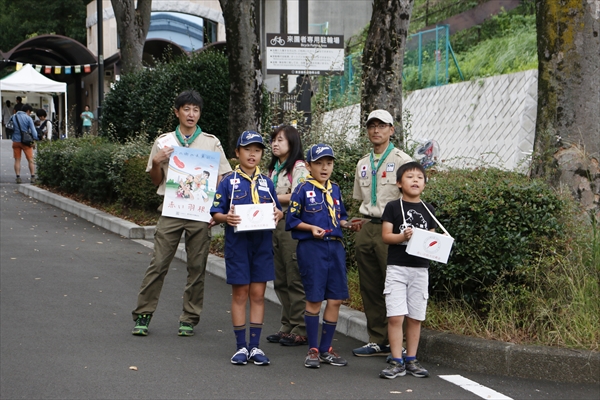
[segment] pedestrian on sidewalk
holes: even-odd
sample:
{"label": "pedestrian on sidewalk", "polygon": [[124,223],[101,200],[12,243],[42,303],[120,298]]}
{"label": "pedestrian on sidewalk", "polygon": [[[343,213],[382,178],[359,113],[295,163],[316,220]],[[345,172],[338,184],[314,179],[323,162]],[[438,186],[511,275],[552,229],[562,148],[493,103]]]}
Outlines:
{"label": "pedestrian on sidewalk", "polygon": [[[384,293],[385,297],[388,321],[388,333],[392,356],[389,366],[380,372],[380,377],[390,379],[409,373],[416,377],[426,377],[430,374],[416,359],[421,329],[421,323],[425,320],[428,295],[428,277],[429,259],[411,255],[406,252],[407,244],[413,233],[413,227],[434,232],[437,224],[434,218],[434,209],[432,205],[422,202],[420,196],[426,185],[426,173],[424,168],[419,162],[411,162],[403,165],[397,170],[397,185],[401,194],[401,199],[388,202],[382,216],[382,241],[389,245]],[[406,353],[403,358],[403,324],[406,320]]]}
{"label": "pedestrian on sidewalk", "polygon": [[[308,368],[319,368],[321,363],[344,367],[348,362],[333,350],[332,343],[338,320],[340,307],[343,300],[349,298],[347,280],[342,228],[348,228],[347,214],[343,204],[340,187],[329,180],[333,171],[335,155],[332,148],[325,144],[316,144],[309,149],[306,157],[307,167],[310,173],[304,182],[297,186],[291,197],[289,209],[286,219],[286,230],[292,230],[292,237],[298,240],[297,252],[298,264],[306,296],[305,323],[307,332],[309,349],[303,365]],[[319,343],[319,317],[321,303],[327,301],[323,317],[321,338]]]}
{"label": "pedestrian on sidewalk", "polygon": [[[145,336],[149,333],[148,326],[157,306],[164,280],[175,254],[182,235],[185,231],[185,240],[188,276],[183,295],[183,311],[179,319],[178,336],[193,336],[194,327],[199,323],[204,297],[205,272],[210,242],[210,229],[214,223],[161,216],[157,222],[154,240],[154,253],[139,290],[137,305],[132,313],[135,324],[132,334]],[[174,112],[180,123],[173,132],[165,133],[157,138],[153,145],[146,170],[150,175],[152,182],[158,186],[157,193],[164,197],[169,160],[174,148],[167,146],[161,147],[158,141],[170,134],[180,146],[220,153],[218,182],[231,168],[218,138],[201,130],[197,123],[200,117],[203,105],[203,99],[195,90],[183,91],[175,100]]]}
{"label": "pedestrian on sidewalk", "polygon": [[20,176],[21,166],[21,153],[24,153],[27,160],[30,173],[30,182],[35,184],[35,173],[34,152],[33,152],[35,144],[29,145],[22,143],[22,132],[30,132],[34,140],[38,141],[37,131],[33,121],[30,116],[33,109],[31,105],[27,104],[23,104],[19,111],[16,112],[12,117],[14,128],[12,136],[12,145],[14,160],[14,169],[16,176],[16,183],[19,184],[23,182]]}
{"label": "pedestrian on sidewalk", "polygon": [[[210,211],[216,223],[225,223],[225,248],[226,280],[232,287],[232,295],[231,314],[237,349],[231,359],[231,364],[244,365],[250,360],[256,365],[269,365],[270,361],[259,346],[264,318],[264,296],[267,282],[275,278],[273,259],[273,240],[271,230],[259,230],[237,231],[233,229],[242,222],[241,215],[235,213],[236,206],[269,203],[273,203],[273,216],[276,225],[283,216],[273,183],[266,175],[262,175],[258,166],[264,153],[265,146],[261,135],[253,131],[244,131],[238,139],[235,152],[240,164],[233,171],[225,175],[217,188],[213,205]],[[249,317],[249,342],[246,341],[246,305],[249,299],[250,304]]]}
{"label": "pedestrian on sidewalk", "polygon": [[399,199],[399,194],[396,185],[396,172],[400,166],[412,160],[410,156],[395,147],[391,140],[395,132],[393,116],[387,111],[379,109],[370,113],[366,122],[368,138],[373,146],[371,152],[362,157],[358,162],[355,174],[353,197],[361,202],[359,212],[370,221],[361,225],[356,224],[355,253],[359,275],[359,285],[366,318],[369,343],[352,351],[355,356],[386,356],[390,354],[390,350],[388,337],[385,299],[383,293],[387,263],[388,246],[381,240],[382,226],[381,218],[385,205],[390,201]]}
{"label": "pedestrian on sidewalk", "polygon": [[[285,346],[297,346],[308,344],[304,319],[305,301],[305,295],[298,267],[296,251],[297,241],[292,238],[291,232],[285,230],[285,218],[281,218],[273,235],[273,245],[275,269],[274,289],[281,304],[281,326],[278,332],[267,337],[267,342],[278,343]],[[285,216],[287,212],[291,194],[298,185],[302,183],[309,174],[305,165],[302,144],[300,135],[296,128],[290,125],[281,125],[274,130],[271,137],[272,158],[268,168],[277,192],[277,196]]]}

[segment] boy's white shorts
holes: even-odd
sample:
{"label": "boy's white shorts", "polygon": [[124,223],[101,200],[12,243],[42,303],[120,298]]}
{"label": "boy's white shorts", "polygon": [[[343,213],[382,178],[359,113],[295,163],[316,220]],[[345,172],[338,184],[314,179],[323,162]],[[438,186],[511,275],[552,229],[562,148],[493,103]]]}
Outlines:
{"label": "boy's white shorts", "polygon": [[398,316],[407,316],[415,320],[424,321],[426,316],[426,312],[428,295],[428,268],[405,267],[393,265],[388,265],[387,268],[384,292],[386,304],[387,317]]}

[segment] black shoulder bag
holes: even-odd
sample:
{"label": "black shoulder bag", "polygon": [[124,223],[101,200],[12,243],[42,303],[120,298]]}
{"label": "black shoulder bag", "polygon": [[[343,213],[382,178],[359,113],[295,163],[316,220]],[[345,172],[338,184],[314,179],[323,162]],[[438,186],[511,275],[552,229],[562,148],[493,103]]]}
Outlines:
{"label": "black shoulder bag", "polygon": [[16,121],[20,131],[21,137],[21,143],[27,146],[33,146],[34,142],[33,136],[32,135],[29,131],[25,132],[22,129],[19,122],[18,117],[17,119],[15,114],[14,118]]}

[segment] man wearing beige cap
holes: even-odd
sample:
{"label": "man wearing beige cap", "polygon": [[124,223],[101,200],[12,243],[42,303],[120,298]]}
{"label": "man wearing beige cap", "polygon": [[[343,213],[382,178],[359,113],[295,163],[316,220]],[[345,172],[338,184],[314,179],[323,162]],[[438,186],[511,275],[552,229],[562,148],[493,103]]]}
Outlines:
{"label": "man wearing beige cap", "polygon": [[369,343],[352,351],[355,356],[387,356],[390,352],[387,330],[387,323],[384,287],[387,264],[387,245],[383,243],[381,217],[386,204],[401,197],[396,182],[396,172],[402,164],[412,161],[411,157],[399,149],[395,148],[390,139],[394,133],[394,119],[388,111],[379,109],[370,113],[366,123],[369,141],[374,145],[372,151],[361,158],[358,162],[355,174],[353,197],[361,202],[359,210],[363,217],[370,220],[358,227],[355,242],[356,259],[358,266],[361,296],[367,321]]}

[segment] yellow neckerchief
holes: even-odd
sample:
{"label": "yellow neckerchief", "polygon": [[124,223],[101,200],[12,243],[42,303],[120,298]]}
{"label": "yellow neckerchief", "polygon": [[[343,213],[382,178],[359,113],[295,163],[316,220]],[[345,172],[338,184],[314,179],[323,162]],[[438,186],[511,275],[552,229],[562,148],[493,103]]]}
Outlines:
{"label": "yellow neckerchief", "polygon": [[252,178],[242,170],[238,164],[235,169],[235,173],[239,174],[239,175],[251,182],[251,190],[252,200],[253,204],[260,204],[259,195],[258,193],[257,182],[260,176],[260,171],[258,166],[256,168]]}
{"label": "yellow neckerchief", "polygon": [[313,184],[317,188],[321,190],[327,203],[328,210],[334,227],[338,226],[337,225],[337,220],[335,212],[334,204],[332,194],[331,196],[332,190],[332,186],[330,180],[327,180],[325,187],[317,181],[309,174],[306,179],[306,182]]}

